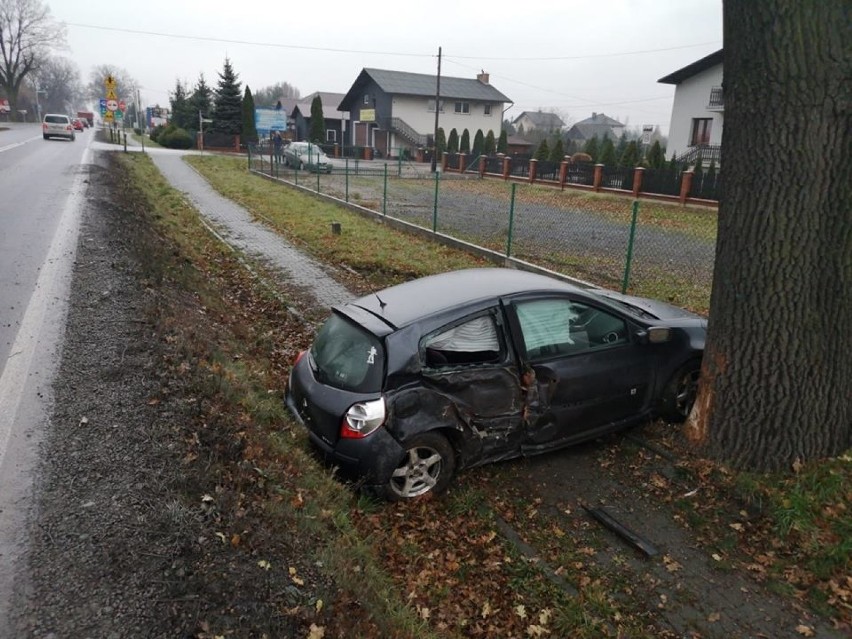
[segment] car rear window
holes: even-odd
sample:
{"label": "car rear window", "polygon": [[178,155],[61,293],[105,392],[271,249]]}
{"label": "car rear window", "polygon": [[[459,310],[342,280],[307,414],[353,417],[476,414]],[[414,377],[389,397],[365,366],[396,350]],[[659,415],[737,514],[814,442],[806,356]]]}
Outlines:
{"label": "car rear window", "polygon": [[320,382],[340,389],[357,392],[377,392],[381,391],[384,367],[384,350],[379,339],[367,331],[337,314],[333,314],[319,331],[311,349],[315,375]]}
{"label": "car rear window", "polygon": [[65,116],[61,116],[49,115],[45,117],[45,122],[49,123],[60,124],[69,124],[69,119]]}

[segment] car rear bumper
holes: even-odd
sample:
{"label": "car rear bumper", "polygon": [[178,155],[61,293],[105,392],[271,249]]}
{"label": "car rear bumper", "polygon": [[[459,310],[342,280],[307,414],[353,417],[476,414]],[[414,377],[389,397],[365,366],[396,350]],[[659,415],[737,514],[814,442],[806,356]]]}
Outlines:
{"label": "car rear bumper", "polygon": [[339,439],[333,444],[328,442],[311,428],[302,417],[291,394],[288,391],[285,395],[285,404],[297,421],[305,427],[312,444],[326,462],[338,466],[346,478],[356,480],[367,486],[381,487],[385,485],[405,453],[404,448],[383,426],[368,436],[360,439]]}

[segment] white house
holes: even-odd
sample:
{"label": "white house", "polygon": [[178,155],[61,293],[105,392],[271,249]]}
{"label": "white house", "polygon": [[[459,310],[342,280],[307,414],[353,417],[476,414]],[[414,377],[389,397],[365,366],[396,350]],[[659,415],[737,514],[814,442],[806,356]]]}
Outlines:
{"label": "white house", "polygon": [[[435,128],[435,103],[437,76],[396,71],[364,68],[338,106],[338,110],[348,112],[350,121],[348,145],[374,148],[384,156],[397,155],[402,150],[431,146]],[[456,129],[460,138],[466,128],[472,142],[477,131],[482,130],[484,135],[493,130],[495,138],[500,136],[504,104],[512,101],[489,83],[489,74],[482,72],[474,79],[441,76],[440,82],[439,126],[448,138],[452,129]]]}
{"label": "white house", "polygon": [[719,50],[676,71],[658,80],[661,83],[672,84],[676,86],[669,131],[668,152],[687,162],[694,161],[700,156],[705,164],[714,159],[717,165],[721,165],[721,144],[724,116],[724,105],[722,89],[723,69],[723,50]]}
{"label": "white house", "polygon": [[522,127],[524,132],[527,133],[537,129],[548,133],[561,131],[565,124],[561,117],[554,113],[538,111],[524,111],[511,122],[517,131]]}

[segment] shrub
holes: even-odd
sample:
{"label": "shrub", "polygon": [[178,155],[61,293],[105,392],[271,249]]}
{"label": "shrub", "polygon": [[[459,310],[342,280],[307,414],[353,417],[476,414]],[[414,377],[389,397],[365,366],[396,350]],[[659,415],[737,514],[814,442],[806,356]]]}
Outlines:
{"label": "shrub", "polygon": [[163,132],[159,137],[158,143],[165,147],[177,149],[188,149],[193,147],[194,141],[188,132],[184,129],[175,127]]}
{"label": "shrub", "polygon": [[149,137],[152,141],[157,142],[160,136],[166,129],[166,125],[157,125],[152,129]]}

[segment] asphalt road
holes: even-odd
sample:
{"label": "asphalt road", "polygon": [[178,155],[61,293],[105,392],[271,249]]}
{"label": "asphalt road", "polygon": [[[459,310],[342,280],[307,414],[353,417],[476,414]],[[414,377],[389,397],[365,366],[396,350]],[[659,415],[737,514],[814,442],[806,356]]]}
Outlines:
{"label": "asphalt road", "polygon": [[0,124],[0,636],[7,636],[8,602],[15,562],[21,557],[26,543],[23,530],[30,507],[37,447],[48,419],[51,396],[51,383],[58,357],[66,310],[66,305],[91,154],[88,148],[94,134],[91,130],[78,135],[76,141],[43,140],[40,125]]}

